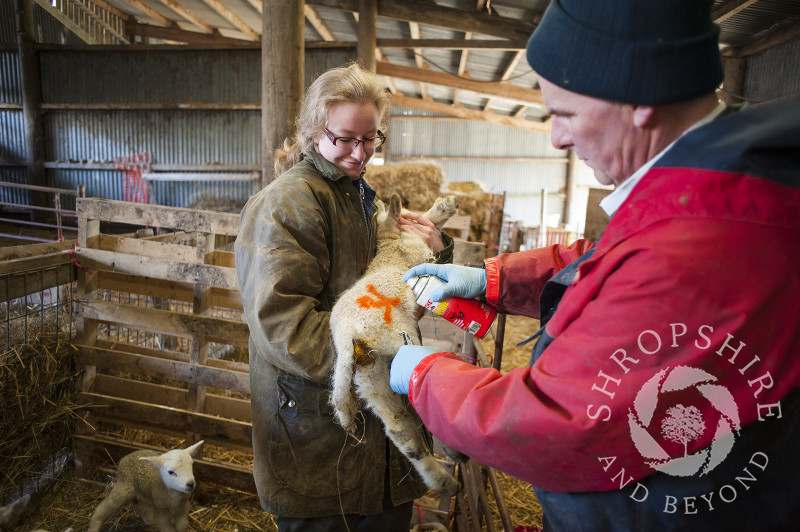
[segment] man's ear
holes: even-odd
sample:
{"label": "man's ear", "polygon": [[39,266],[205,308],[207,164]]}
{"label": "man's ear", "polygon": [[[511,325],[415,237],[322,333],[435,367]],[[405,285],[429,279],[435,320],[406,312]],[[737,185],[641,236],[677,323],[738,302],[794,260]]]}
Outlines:
{"label": "man's ear", "polygon": [[635,105],[633,112],[633,121],[635,126],[641,128],[646,128],[650,124],[653,117],[655,111],[655,107],[651,106]]}

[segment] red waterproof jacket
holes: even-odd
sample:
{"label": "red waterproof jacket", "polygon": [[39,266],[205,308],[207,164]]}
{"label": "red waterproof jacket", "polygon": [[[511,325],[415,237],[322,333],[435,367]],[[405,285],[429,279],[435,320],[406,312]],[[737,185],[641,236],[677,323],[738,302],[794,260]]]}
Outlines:
{"label": "red waterproof jacket", "polygon": [[[756,429],[763,436],[749,438],[743,464],[725,464],[743,473],[751,458],[761,464],[759,438],[771,433],[773,441],[799,424],[795,413],[787,418],[781,403],[800,383],[800,165],[799,99],[733,114],[684,137],[639,183],[616,213],[588,261],[582,262],[545,331],[553,341],[531,368],[519,368],[503,376],[496,370],[475,368],[451,354],[431,355],[415,369],[408,394],[427,427],[446,443],[483,462],[552,492],[590,492],[624,490],[630,498],[638,482],[658,471],[682,482],[704,481]],[[536,316],[544,282],[587,248],[581,241],[569,249],[554,247],[498,256],[486,261],[488,301],[509,313]],[[703,488],[727,500],[732,496],[722,486],[739,487],[739,502],[750,487],[732,478]],[[664,497],[664,512],[685,502]],[[755,479],[761,468],[750,462],[748,473]]]}

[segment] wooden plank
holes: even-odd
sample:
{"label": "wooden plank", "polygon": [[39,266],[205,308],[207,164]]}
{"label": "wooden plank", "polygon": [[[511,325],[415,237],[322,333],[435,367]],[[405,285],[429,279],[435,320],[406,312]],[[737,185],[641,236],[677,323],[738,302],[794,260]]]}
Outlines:
{"label": "wooden plank", "polygon": [[206,256],[206,264],[231,268],[235,268],[235,257],[234,253],[229,251],[215,250]]}
{"label": "wooden plank", "polygon": [[137,375],[170,379],[193,385],[211,386],[217,388],[246,394],[250,394],[249,374],[201,365],[132,353],[87,346],[79,345],[78,350],[73,356],[76,363],[95,366],[99,369],[124,371],[133,375]]}
{"label": "wooden plank", "polygon": [[150,430],[167,431],[177,434],[189,432],[212,435],[216,441],[223,442],[223,445],[234,444],[252,448],[252,428],[249,423],[216,417],[206,414],[130,400],[89,392],[77,393],[76,400],[90,405],[91,412],[100,419],[110,419],[117,423],[128,424]]}
{"label": "wooden plank", "polygon": [[[74,280],[74,274],[71,270],[72,266],[68,264],[64,264],[23,273],[19,273],[0,275],[0,303],[40,292],[50,288],[67,284]],[[62,304],[70,304],[62,300]]]}
{"label": "wooden plank", "polygon": [[530,105],[544,106],[540,90],[521,87],[505,82],[490,82],[468,79],[447,73],[404,66],[382,61],[377,64],[377,74],[409,80],[434,84],[447,87],[473,91],[482,94],[486,94]]}
{"label": "wooden plank", "polygon": [[464,119],[482,121],[535,132],[549,133],[551,129],[551,121],[541,122],[520,117],[501,115],[493,112],[467,108],[462,105],[452,105],[430,100],[405,96],[396,92],[392,97],[393,104],[451,116]]}
{"label": "wooden plank", "polygon": [[139,0],[121,0],[163,25],[167,27],[175,26],[176,24],[148,5]]}
{"label": "wooden plank", "polygon": [[174,11],[200,28],[207,34],[211,34],[215,32],[214,28],[212,27],[192,11],[187,9],[175,0],[159,0],[164,4]]}
{"label": "wooden plank", "polygon": [[[228,463],[207,458],[201,458],[193,460],[193,470],[195,477],[198,481],[207,481],[227,486],[243,491],[255,493],[255,485],[251,467]],[[150,449],[160,452],[164,452],[168,449],[156,448],[103,435],[91,435],[75,434],[72,439],[77,454],[90,456],[100,462],[108,462],[109,458],[116,464],[124,456],[137,450]],[[193,442],[188,442],[187,446]]]}
{"label": "wooden plank", "polygon": [[[101,348],[146,355],[162,359],[188,362],[188,353],[164,349],[147,348],[139,345],[114,342],[98,339],[96,345]],[[235,372],[249,373],[249,365],[245,363],[221,359],[209,359],[207,365],[210,367],[224,369]]]}
{"label": "wooden plank", "polygon": [[128,238],[103,234],[99,236],[97,244],[98,249],[122,253],[131,254],[175,261],[197,263],[195,248],[191,246],[165,243],[154,241],[148,239]]}
{"label": "wooden plank", "polygon": [[[207,49],[215,47],[219,49],[228,49],[232,46],[239,48],[255,44],[250,40],[225,37],[217,32],[211,34],[185,30],[175,27],[168,28],[149,24],[138,23],[131,19],[126,22],[126,31],[131,35],[137,35],[145,38],[149,37],[167,40],[190,43],[184,47],[193,44],[202,45],[200,49]],[[137,44],[133,46],[154,49],[163,49],[163,45],[147,45]],[[115,49],[120,50],[115,45]]]}
{"label": "wooden plank", "polygon": [[24,272],[37,271],[46,268],[71,263],[71,258],[69,254],[61,252],[50,253],[50,254],[6,260],[0,262],[0,275],[9,275],[20,274]]}
{"label": "wooden plank", "polygon": [[118,397],[124,399],[162,405],[185,410],[187,402],[187,391],[184,389],[166,385],[140,381],[98,373],[95,378],[95,392],[100,394]]}
{"label": "wooden plank", "polygon": [[457,215],[450,218],[442,227],[461,231],[461,239],[467,240],[469,236],[469,232],[471,219],[471,216],[465,215]]}
{"label": "wooden plank", "polygon": [[11,246],[0,248],[0,261],[5,261],[30,257],[37,257],[52,254],[71,249],[75,246],[76,240],[66,240],[64,241],[49,242],[15,246]]}
{"label": "wooden plank", "polygon": [[77,198],[77,211],[79,216],[111,222],[150,226],[162,228],[171,228],[186,231],[198,231],[237,236],[239,227],[239,214],[171,207],[93,198]]}
{"label": "wooden plank", "polygon": [[243,20],[226,6],[226,5],[218,0],[201,0],[216,12],[246,35],[253,41],[260,41],[260,35]]}
{"label": "wooden plank", "polygon": [[178,313],[162,310],[124,305],[84,298],[76,297],[74,301],[76,315],[85,319],[90,319],[124,325],[134,329],[177,336],[204,336],[210,339],[222,339],[224,343],[235,342],[242,344],[247,342],[249,338],[249,331],[247,323],[205,316]]}
{"label": "wooden plank", "polygon": [[151,278],[193,283],[230,289],[238,289],[238,278],[235,269],[216,266],[176,261],[82,247],[75,250],[81,264],[97,270],[106,269]]}
{"label": "wooden plank", "polygon": [[[405,0],[401,2],[386,0],[377,0],[378,16],[436,26],[451,29],[458,32],[470,32],[493,36],[519,42],[526,42],[536,26],[531,23],[499,16],[495,13],[491,14],[442,6],[419,0]],[[358,10],[359,0],[306,0],[304,4],[320,7],[343,10],[353,12]]]}
{"label": "wooden plank", "polygon": [[[193,284],[149,278],[118,272],[100,269],[97,273],[98,279],[98,288],[108,290],[138,294],[146,296],[186,302],[191,302],[193,295]],[[217,289],[227,293],[227,289]]]}
{"label": "wooden plank", "polygon": [[233,290],[213,287],[210,289],[211,299],[211,304],[214,306],[227,308],[235,310],[243,310],[241,298],[241,293],[237,290]]}
{"label": "wooden plank", "polygon": [[[95,392],[106,395],[113,395],[125,399],[171,406],[181,409],[186,409],[188,394],[188,390],[102,374],[97,374],[95,382]],[[206,400],[206,414],[232,419],[250,423],[252,419],[251,405],[249,400],[209,393]]]}

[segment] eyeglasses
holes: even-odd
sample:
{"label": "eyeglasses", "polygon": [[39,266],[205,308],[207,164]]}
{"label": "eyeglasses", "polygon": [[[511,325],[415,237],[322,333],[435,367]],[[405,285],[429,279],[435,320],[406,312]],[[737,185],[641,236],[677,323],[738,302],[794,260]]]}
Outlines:
{"label": "eyeglasses", "polygon": [[334,146],[353,149],[362,143],[364,149],[372,149],[376,148],[384,143],[386,139],[385,135],[379,130],[377,132],[377,136],[360,139],[347,137],[337,137],[333,135],[325,128],[322,129]]}

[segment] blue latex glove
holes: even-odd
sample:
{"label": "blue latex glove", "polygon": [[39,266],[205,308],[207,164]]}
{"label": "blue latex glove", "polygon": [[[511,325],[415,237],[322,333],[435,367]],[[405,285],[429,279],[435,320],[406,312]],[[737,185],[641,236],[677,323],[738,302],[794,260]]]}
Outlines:
{"label": "blue latex glove", "polygon": [[450,296],[472,299],[485,295],[487,283],[485,269],[448,264],[440,264],[424,263],[409,269],[401,279],[405,282],[412,277],[427,274],[434,275],[447,283],[431,291],[428,298],[432,301],[437,301]]}
{"label": "blue latex glove", "polygon": [[400,348],[392,361],[390,371],[390,385],[393,391],[400,394],[408,394],[410,378],[417,365],[426,357],[437,352],[436,350],[428,346],[412,345],[405,345]]}

